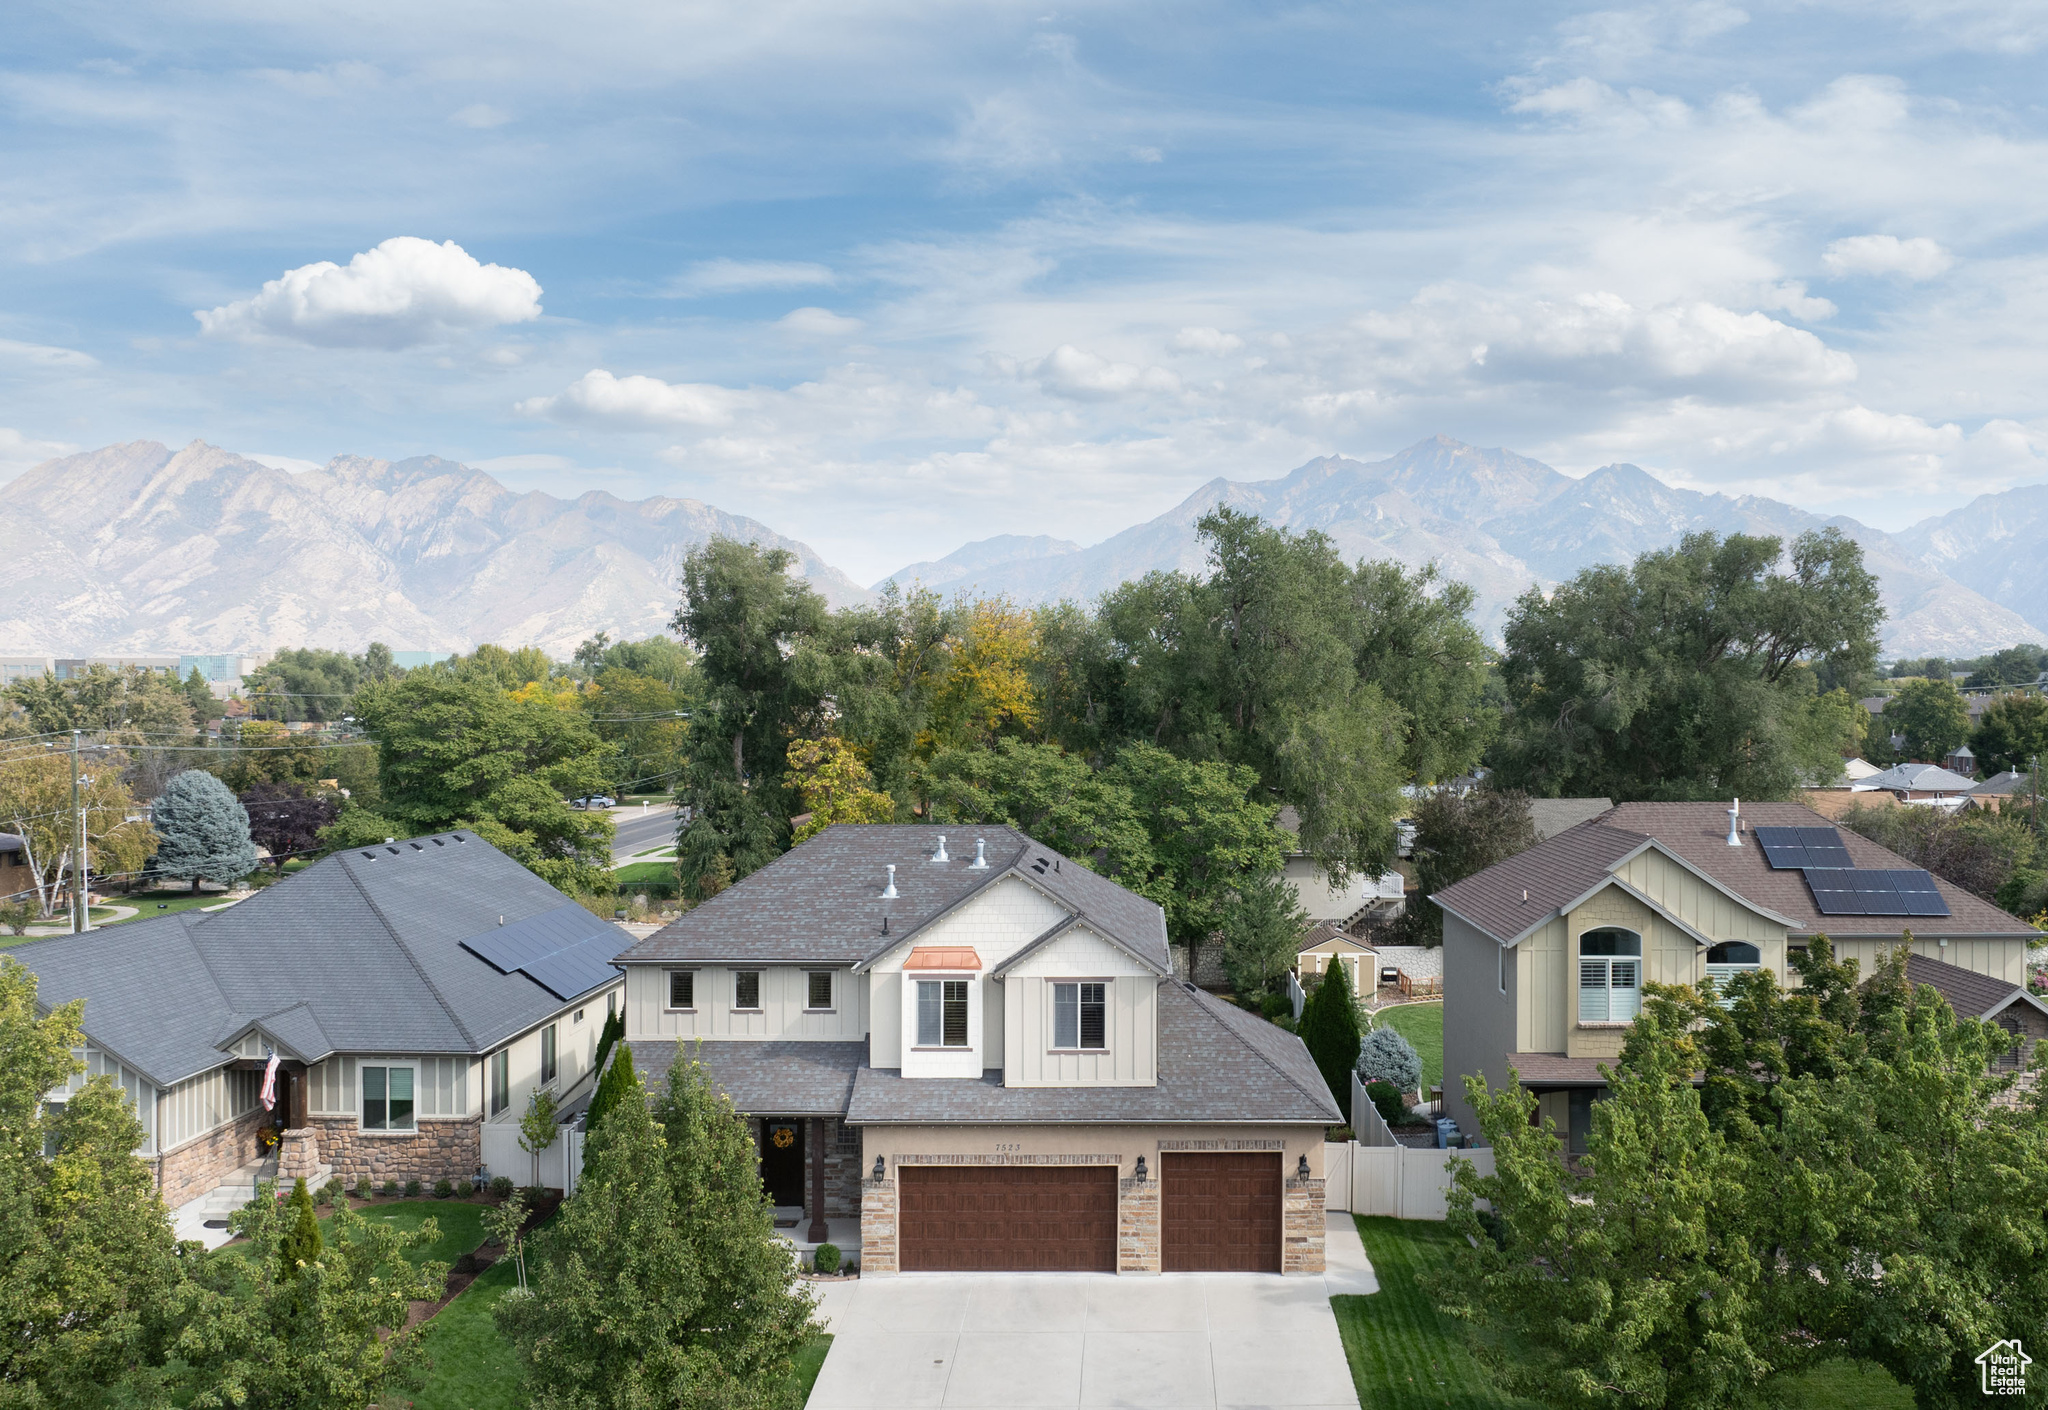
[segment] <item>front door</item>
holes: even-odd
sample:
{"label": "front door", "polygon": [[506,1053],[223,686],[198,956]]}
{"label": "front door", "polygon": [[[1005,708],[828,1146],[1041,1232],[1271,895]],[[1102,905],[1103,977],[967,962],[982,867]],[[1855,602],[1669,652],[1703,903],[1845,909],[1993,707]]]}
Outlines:
{"label": "front door", "polygon": [[761,1122],[760,1153],[760,1170],[764,1188],[772,1204],[779,1206],[802,1206],[805,1202],[804,1177],[804,1122],[799,1119],[779,1119],[763,1118]]}

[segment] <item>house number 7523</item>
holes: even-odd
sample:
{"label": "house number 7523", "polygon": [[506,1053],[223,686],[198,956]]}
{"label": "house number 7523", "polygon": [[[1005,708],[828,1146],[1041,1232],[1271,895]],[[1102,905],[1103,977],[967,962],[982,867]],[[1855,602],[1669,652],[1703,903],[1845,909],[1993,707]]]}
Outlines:
{"label": "house number 7523", "polygon": [[1015,1153],[1021,1151],[1021,1144],[1015,1143],[1009,1144],[998,1144],[994,1146],[995,1153]]}

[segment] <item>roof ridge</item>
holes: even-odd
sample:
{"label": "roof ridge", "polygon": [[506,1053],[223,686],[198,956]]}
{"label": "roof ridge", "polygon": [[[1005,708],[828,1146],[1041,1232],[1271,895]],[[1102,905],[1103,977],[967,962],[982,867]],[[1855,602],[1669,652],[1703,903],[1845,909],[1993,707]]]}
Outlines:
{"label": "roof ridge", "polygon": [[[1219,1013],[1209,1013],[1210,1019],[1227,1032],[1241,1044],[1303,1095],[1314,1101],[1320,1098],[1318,1094],[1306,1088],[1290,1074],[1281,1067],[1230,1022],[1223,1019]],[[1188,981],[1171,980],[1168,982],[1176,982],[1184,984],[1186,992],[1218,1007],[1222,1008],[1222,1001],[1214,999]],[[1277,1032],[1286,1032],[1271,1024]],[[1200,1008],[1204,1005],[1198,1003],[1195,1007]],[[1320,1095],[1334,1096],[1325,1092]],[[1266,1021],[1259,1018],[1260,1023]]]}
{"label": "roof ridge", "polygon": [[188,946],[198,959],[203,970],[223,1004],[232,1012],[237,1008],[208,958],[203,947],[193,935],[192,930],[193,921],[183,912],[175,912],[175,916],[179,928]]}
{"label": "roof ridge", "polygon": [[344,853],[336,853],[334,859],[341,864],[341,870],[403,954],[423,985],[474,1052],[478,1046],[476,1039],[432,980],[383,910],[370,895],[348,864],[348,859]]}

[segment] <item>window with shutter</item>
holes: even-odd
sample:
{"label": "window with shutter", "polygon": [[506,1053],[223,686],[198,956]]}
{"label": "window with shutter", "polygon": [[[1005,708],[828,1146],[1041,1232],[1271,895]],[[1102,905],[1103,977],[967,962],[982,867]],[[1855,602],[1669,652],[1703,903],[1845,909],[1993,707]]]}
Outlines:
{"label": "window with shutter", "polygon": [[1579,1014],[1580,1023],[1629,1022],[1640,1012],[1641,937],[1626,930],[1606,928],[1586,932],[1580,939]]}
{"label": "window with shutter", "polygon": [[921,1047],[936,1047],[940,1045],[942,1032],[942,1010],[941,981],[919,981],[916,986],[917,996],[917,1044]]}
{"label": "window with shutter", "polygon": [[669,996],[668,1007],[673,1010],[694,1010],[694,971],[684,970],[669,971]]}
{"label": "window with shutter", "polygon": [[833,974],[829,971],[808,971],[807,976],[807,1008],[814,1011],[827,1011],[833,1007]]}

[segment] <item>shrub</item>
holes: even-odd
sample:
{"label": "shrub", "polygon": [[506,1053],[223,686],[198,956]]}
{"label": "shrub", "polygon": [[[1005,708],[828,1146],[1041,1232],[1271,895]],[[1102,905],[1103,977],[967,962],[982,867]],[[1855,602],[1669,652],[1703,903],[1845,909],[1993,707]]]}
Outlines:
{"label": "shrub", "polygon": [[1401,1092],[1420,1091],[1422,1061],[1416,1050],[1402,1034],[1390,1027],[1382,1026],[1367,1034],[1361,1041],[1355,1068],[1363,1082],[1385,1081]]}
{"label": "shrub", "polygon": [[510,1197],[515,1188],[513,1180],[507,1176],[499,1175],[490,1180],[490,1192],[492,1196],[500,1200]]}
{"label": "shrub", "polygon": [[359,1177],[354,1191],[356,1199],[369,1200],[372,1195],[372,1182],[366,1177]]}
{"label": "shrub", "polygon": [[1349,1075],[1360,1048],[1360,1031],[1356,1004],[1340,967],[1333,971],[1337,978],[1326,975],[1317,984],[1304,1007],[1296,1029],[1322,1075],[1336,1105],[1341,1109],[1350,1102]]}
{"label": "shrub", "polygon": [[453,1182],[446,1178],[441,1178],[435,1184],[433,1192],[435,1197],[441,1199],[446,1199],[452,1196],[454,1192]]}
{"label": "shrub", "polygon": [[401,1195],[404,1186],[396,1179],[386,1179],[381,1188],[381,1193],[388,1198],[395,1198]]}
{"label": "shrub", "polygon": [[321,1186],[314,1194],[315,1203],[322,1206],[331,1205],[334,1201],[336,1189],[336,1182],[330,1181]]}
{"label": "shrub", "polygon": [[409,1179],[404,1186],[404,1195],[409,1198],[417,1198],[422,1192],[422,1183],[417,1179]]}
{"label": "shrub", "polygon": [[841,1258],[841,1252],[836,1246],[828,1242],[818,1246],[814,1253],[813,1266],[816,1273],[829,1275],[837,1271]]}
{"label": "shrub", "polygon": [[1404,1124],[1410,1119],[1402,1093],[1392,1084],[1383,1080],[1375,1080],[1365,1086],[1365,1093],[1384,1122],[1390,1126]]}
{"label": "shrub", "polygon": [[525,1203],[529,1209],[534,1208],[549,1197],[549,1191],[544,1187],[536,1185],[522,1188],[522,1195]]}

